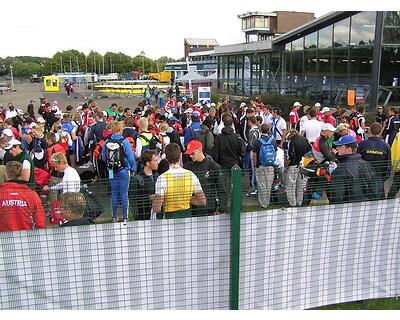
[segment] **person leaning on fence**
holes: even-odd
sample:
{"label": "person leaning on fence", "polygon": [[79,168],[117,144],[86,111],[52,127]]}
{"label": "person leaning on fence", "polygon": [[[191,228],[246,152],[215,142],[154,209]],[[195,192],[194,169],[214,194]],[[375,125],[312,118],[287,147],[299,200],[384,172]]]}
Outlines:
{"label": "person leaning on fence", "polygon": [[170,143],[165,150],[165,156],[170,165],[170,169],[158,177],[155,187],[155,195],[153,201],[153,209],[156,213],[160,213],[163,207],[164,218],[168,219],[173,218],[180,218],[191,217],[191,205],[202,206],[206,206],[206,199],[199,180],[194,173],[181,167],[180,165],[181,159],[181,151],[178,145],[174,143]]}
{"label": "person leaning on fence", "polygon": [[61,211],[63,216],[66,220],[64,223],[60,224],[60,227],[77,226],[85,225],[89,225],[94,223],[92,219],[88,216],[83,216],[83,212],[84,213],[87,206],[87,202],[84,195],[80,193],[72,192],[68,192],[63,194],[62,198]]}
{"label": "person leaning on fence", "polygon": [[145,166],[141,170],[130,182],[129,188],[130,200],[130,212],[132,215],[134,220],[149,220],[151,217],[152,203],[151,199],[155,193],[155,183],[158,177],[157,168],[158,170],[158,156],[156,150],[146,150],[142,152],[140,161]]}
{"label": "person leaning on fence", "polygon": [[356,202],[372,200],[376,200],[379,198],[378,193],[378,185],[377,176],[374,169],[371,164],[361,158],[361,155],[357,153],[357,143],[355,138],[349,135],[345,135],[335,142],[337,150],[337,158],[339,161],[337,168],[331,173],[331,191],[328,195],[330,203],[341,203]]}
{"label": "person leaning on fence", "polygon": [[202,150],[203,146],[201,142],[197,140],[191,140],[188,145],[185,153],[193,160],[185,164],[184,168],[190,170],[198,177],[207,200],[206,207],[200,207],[192,206],[192,212],[193,216],[200,216],[226,213],[227,209],[227,194],[225,188],[225,184],[223,179],[221,167],[209,156],[204,155]]}
{"label": "person leaning on fence", "polygon": [[79,175],[77,171],[73,168],[69,166],[65,154],[57,152],[51,156],[50,161],[51,166],[60,173],[64,173],[61,181],[53,186],[45,186],[43,189],[44,191],[61,192],[62,194],[68,192],[80,192],[80,184],[81,180]]}
{"label": "person leaning on fence", "polygon": [[136,162],[134,154],[130,144],[122,135],[123,129],[123,123],[116,121],[109,124],[110,130],[113,132],[110,138],[106,140],[102,153],[102,157],[107,165],[111,185],[113,221],[117,223],[117,212],[119,199],[121,199],[123,218],[124,223],[126,224],[128,204],[128,191],[130,174],[136,172]]}
{"label": "person leaning on fence", "polygon": [[261,127],[261,137],[254,142],[253,151],[253,161],[255,169],[256,174],[256,178],[258,193],[258,199],[260,204],[263,208],[267,208],[269,204],[270,200],[271,190],[274,179],[274,168],[276,157],[277,148],[277,144],[275,140],[272,136],[269,136],[270,128],[268,124],[264,123]]}
{"label": "person leaning on fence", "polygon": [[40,229],[45,228],[45,212],[40,199],[36,192],[29,188],[22,179],[23,169],[23,165],[16,161],[10,161],[5,166],[7,182],[0,185],[0,231],[12,231],[23,230]]}
{"label": "person leaning on fence", "polygon": [[377,122],[373,122],[370,126],[368,139],[360,142],[358,148],[358,152],[364,160],[370,163],[374,168],[377,175],[378,182],[379,188],[379,193],[380,199],[385,199],[384,182],[390,177],[391,169],[391,151],[390,147],[387,143],[383,141],[381,135],[383,128],[381,124]]}
{"label": "person leaning on fence", "polygon": [[306,185],[307,181],[307,177],[303,175],[300,171],[300,162],[302,161],[302,157],[308,152],[310,151],[310,145],[305,137],[301,136],[297,130],[293,129],[289,131],[287,136],[288,144],[288,149],[286,167],[287,167],[286,176],[286,182],[285,184],[287,197],[288,201],[291,206],[301,206],[303,201],[304,189]]}

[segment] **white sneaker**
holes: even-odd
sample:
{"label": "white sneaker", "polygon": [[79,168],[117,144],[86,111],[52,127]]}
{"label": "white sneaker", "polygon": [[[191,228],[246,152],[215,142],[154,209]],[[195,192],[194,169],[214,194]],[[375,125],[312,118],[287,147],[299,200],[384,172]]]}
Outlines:
{"label": "white sneaker", "polygon": [[127,219],[124,219],[123,221],[123,225],[127,225]]}

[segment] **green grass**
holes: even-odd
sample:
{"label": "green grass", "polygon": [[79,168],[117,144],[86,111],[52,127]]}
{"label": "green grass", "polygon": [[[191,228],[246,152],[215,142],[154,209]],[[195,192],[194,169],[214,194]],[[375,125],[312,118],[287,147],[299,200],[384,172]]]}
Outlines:
{"label": "green grass", "polygon": [[386,298],[384,299],[375,299],[365,300],[357,302],[352,302],[333,305],[315,308],[314,310],[400,310],[400,299],[394,298]]}

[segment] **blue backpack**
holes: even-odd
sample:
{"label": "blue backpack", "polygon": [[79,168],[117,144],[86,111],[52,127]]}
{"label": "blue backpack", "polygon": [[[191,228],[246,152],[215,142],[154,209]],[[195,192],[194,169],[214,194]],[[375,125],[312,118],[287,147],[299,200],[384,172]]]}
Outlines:
{"label": "blue backpack", "polygon": [[276,153],[275,149],[272,143],[272,141],[273,137],[270,137],[268,141],[266,141],[262,138],[257,139],[261,142],[261,146],[259,154],[259,165],[264,166],[273,166],[275,165]]}

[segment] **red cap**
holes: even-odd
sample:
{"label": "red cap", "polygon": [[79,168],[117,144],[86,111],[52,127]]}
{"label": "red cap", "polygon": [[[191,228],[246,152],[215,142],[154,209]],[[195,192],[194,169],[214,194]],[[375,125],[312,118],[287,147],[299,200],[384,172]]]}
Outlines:
{"label": "red cap", "polygon": [[187,146],[187,149],[185,153],[185,154],[190,155],[194,153],[197,149],[202,149],[202,143],[198,140],[191,140]]}

